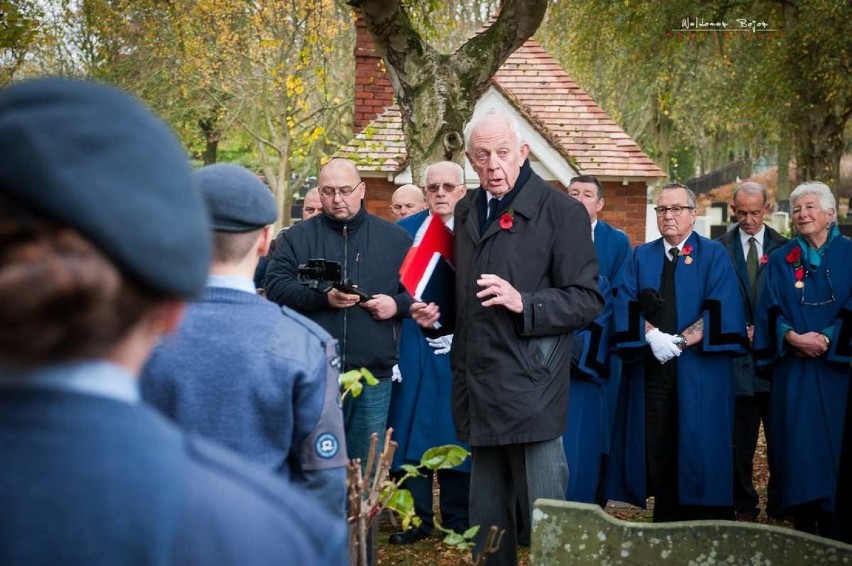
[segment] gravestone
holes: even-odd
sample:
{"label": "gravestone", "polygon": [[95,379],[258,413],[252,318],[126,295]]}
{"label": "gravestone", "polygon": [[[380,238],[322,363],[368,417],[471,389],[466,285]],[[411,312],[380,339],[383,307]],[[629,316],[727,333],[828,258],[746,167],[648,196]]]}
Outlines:
{"label": "gravestone", "polygon": [[789,230],[790,226],[790,217],[789,213],[781,211],[772,213],[771,217],[769,220],[769,222],[775,230],[782,234],[784,234]]}
{"label": "gravestone", "polygon": [[802,566],[831,564],[852,566],[852,546],[784,528],[758,524],[726,521],[707,521],[652,524],[621,521],[608,515],[597,505],[540,499],[536,501],[532,521],[532,544],[530,558],[532,564],[538,566],[567,565],[707,565]]}

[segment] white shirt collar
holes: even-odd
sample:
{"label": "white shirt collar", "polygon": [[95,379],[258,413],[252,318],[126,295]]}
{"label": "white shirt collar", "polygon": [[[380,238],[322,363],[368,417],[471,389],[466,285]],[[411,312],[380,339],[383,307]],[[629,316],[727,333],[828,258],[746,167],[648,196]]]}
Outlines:
{"label": "white shirt collar", "polygon": [[598,223],[598,219],[596,218],[591,224],[591,229],[592,239],[593,243],[595,239],[594,235],[595,229]]}
{"label": "white shirt collar", "polygon": [[[754,237],[758,246],[758,251],[762,251],[761,250],[763,246],[765,230],[766,227],[764,223],[756,234],[754,234]],[[747,250],[749,245],[749,240],[752,236],[745,232],[741,229],[738,229],[739,233],[741,242],[745,250]]]}
{"label": "white shirt collar", "polygon": [[685,236],[682,241],[675,246],[671,245],[664,238],[663,240],[665,256],[670,259],[671,258],[670,251],[672,248],[677,247],[679,252],[681,252],[686,242],[690,236],[691,232]]}
{"label": "white shirt collar", "polygon": [[209,287],[225,288],[243,291],[254,294],[257,292],[253,282],[250,278],[232,275],[211,275],[208,276],[206,284]]}

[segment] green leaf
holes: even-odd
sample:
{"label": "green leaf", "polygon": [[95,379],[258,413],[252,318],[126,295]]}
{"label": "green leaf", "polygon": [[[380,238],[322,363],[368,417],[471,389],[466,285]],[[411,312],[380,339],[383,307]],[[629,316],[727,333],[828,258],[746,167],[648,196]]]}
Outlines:
{"label": "green leaf", "polygon": [[466,539],[469,540],[473,538],[478,532],[480,527],[477,525],[471,527],[464,532],[462,536]]}
{"label": "green leaf", "polygon": [[367,368],[361,368],[360,371],[364,379],[369,385],[374,386],[378,384],[379,382]]}
{"label": "green leaf", "polygon": [[418,467],[413,465],[407,464],[403,464],[401,467],[402,470],[409,474],[413,477],[423,477],[424,475],[420,472]]}
{"label": "green leaf", "polygon": [[413,507],[414,505],[413,498],[409,490],[405,489],[397,489],[390,497],[387,501],[384,506],[393,510],[403,515],[410,513],[413,513]]}
{"label": "green leaf", "polygon": [[468,456],[469,452],[460,446],[454,445],[445,445],[443,446],[431,448],[426,451],[421,458],[421,465],[430,470],[453,468],[461,464]]}
{"label": "green leaf", "polygon": [[363,386],[360,382],[361,381],[355,381],[349,388],[349,390],[353,398],[354,397],[358,397],[361,393],[362,392]]}

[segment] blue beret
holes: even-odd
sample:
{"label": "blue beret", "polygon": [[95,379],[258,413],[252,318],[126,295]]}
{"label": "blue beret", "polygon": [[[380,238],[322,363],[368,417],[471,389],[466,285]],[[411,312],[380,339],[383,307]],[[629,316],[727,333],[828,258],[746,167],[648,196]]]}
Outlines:
{"label": "blue beret", "polygon": [[168,127],[132,97],[111,87],[88,82],[54,78],[19,83],[0,92],[0,192],[37,216],[73,227],[105,253],[125,274],[163,294],[186,297],[199,293],[205,283],[211,255],[211,236],[203,201],[194,181],[185,152]]}
{"label": "blue beret", "polygon": [[246,232],[258,229],[275,222],[277,216],[275,201],[269,189],[261,182],[257,176],[242,166],[224,163],[206,166],[197,171],[196,178],[208,208],[213,229],[218,231],[233,232]]}

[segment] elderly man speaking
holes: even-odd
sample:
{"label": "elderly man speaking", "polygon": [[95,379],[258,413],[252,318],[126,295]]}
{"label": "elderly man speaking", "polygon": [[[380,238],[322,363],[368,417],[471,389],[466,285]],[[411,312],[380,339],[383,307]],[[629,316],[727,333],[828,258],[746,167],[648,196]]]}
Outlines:
{"label": "elderly man speaking", "polygon": [[[565,425],[573,331],[593,320],[603,307],[603,298],[597,286],[598,264],[590,234],[588,213],[579,202],[552,188],[533,172],[527,158],[529,150],[512,118],[490,111],[475,118],[465,129],[466,154],[481,183],[458,204],[455,213],[456,304],[455,336],[451,354],[453,373],[453,416],[459,438],[472,446],[470,522],[480,526],[476,550],[482,550],[490,524],[506,530],[498,553],[489,557],[489,564],[515,564],[517,560],[516,500],[520,505],[523,524],[529,525],[533,500],[540,498],[564,499],[569,474],[561,439]],[[414,303],[411,314],[420,325],[428,328],[441,316],[436,304]]]}

